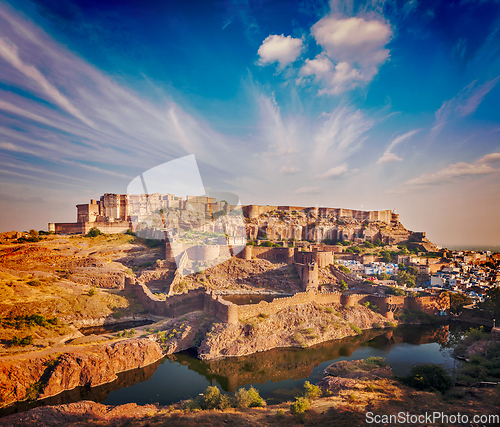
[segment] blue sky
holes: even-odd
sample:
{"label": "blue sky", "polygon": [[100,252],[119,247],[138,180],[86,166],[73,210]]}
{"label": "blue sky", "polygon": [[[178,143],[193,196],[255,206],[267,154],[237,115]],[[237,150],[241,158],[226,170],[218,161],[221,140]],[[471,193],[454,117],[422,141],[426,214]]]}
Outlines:
{"label": "blue sky", "polygon": [[279,1],[64,1],[0,1],[0,201],[0,230],[46,228],[48,222],[74,222],[77,205],[106,192],[125,193],[128,183],[138,174],[160,164],[192,153],[196,156],[206,191],[229,191],[240,195],[242,203],[315,205],[369,210],[396,209],[407,229],[426,231],[430,240],[443,245],[500,245],[500,236],[500,3],[496,1]]}

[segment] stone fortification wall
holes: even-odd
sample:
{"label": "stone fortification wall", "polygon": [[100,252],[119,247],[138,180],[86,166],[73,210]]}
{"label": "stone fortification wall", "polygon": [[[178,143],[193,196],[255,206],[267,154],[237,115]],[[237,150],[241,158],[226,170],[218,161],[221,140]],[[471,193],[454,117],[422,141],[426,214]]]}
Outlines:
{"label": "stone fortification wall", "polygon": [[237,305],[223,299],[223,297],[201,289],[196,290],[180,295],[171,296],[165,301],[156,298],[149,290],[145,284],[127,276],[125,283],[128,288],[132,289],[140,302],[152,314],[169,317],[176,317],[194,311],[203,311],[208,315],[216,317],[221,321],[227,323],[233,323],[263,314],[270,315],[289,307],[315,302],[319,304],[340,304],[347,306],[368,302],[376,305],[382,315],[389,319],[393,319],[395,311],[403,309],[420,310],[433,315],[438,314],[440,310],[449,310],[449,296],[406,297],[402,296],[378,296],[366,294],[348,294],[336,292],[327,293],[313,292],[300,292],[290,297],[276,298],[271,302],[262,301],[257,304]]}
{"label": "stone fortification wall", "polygon": [[131,228],[131,223],[128,221],[120,221],[116,222],[94,222],[72,223],[48,223],[48,230],[56,233],[57,234],[86,234],[94,227],[98,228],[103,234],[124,233]]}
{"label": "stone fortification wall", "polygon": [[84,231],[84,223],[48,223],[48,231],[53,232],[57,234],[82,234]]}
{"label": "stone fortification wall", "polygon": [[238,254],[236,256],[243,259],[249,260],[253,258],[264,259],[271,261],[284,262],[288,264],[293,263],[295,250],[294,248],[288,248],[256,247],[248,245]]}

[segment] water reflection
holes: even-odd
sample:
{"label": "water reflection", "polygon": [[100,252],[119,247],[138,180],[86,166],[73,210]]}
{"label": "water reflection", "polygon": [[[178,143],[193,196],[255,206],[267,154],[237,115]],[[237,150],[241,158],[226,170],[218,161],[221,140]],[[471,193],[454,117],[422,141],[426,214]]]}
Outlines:
{"label": "water reflection", "polygon": [[384,357],[397,375],[405,375],[414,363],[440,363],[452,370],[455,362],[446,349],[451,330],[455,336],[460,327],[456,325],[425,326],[401,327],[391,331],[377,330],[366,331],[361,335],[328,342],[304,349],[283,348],[246,356],[205,362],[196,358],[196,353],[188,351],[168,356],[162,360],[146,367],[118,374],[118,379],[111,383],[92,388],[88,387],[80,387],[51,398],[30,404],[22,403],[3,410],[0,415],[22,411],[34,406],[60,404],[83,400],[92,400],[109,404],[122,404],[132,402],[140,404],[155,403],[166,405],[180,400],[198,395],[210,384],[219,384],[224,391],[231,392],[242,386],[254,385],[270,403],[287,400],[298,394],[303,382],[307,380],[315,382],[322,378],[324,369],[336,360],[350,360],[378,356]]}

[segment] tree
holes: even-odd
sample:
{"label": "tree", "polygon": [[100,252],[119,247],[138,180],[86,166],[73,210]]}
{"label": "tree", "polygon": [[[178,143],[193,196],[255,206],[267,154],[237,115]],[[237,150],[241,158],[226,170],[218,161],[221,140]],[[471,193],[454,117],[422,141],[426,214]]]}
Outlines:
{"label": "tree", "polygon": [[479,305],[490,318],[500,319],[500,286],[496,286],[489,289],[486,293],[484,302]]}
{"label": "tree", "polygon": [[385,291],[386,296],[387,295],[403,296],[407,293],[402,289],[401,289],[393,287],[387,287]]}
{"label": "tree", "polygon": [[343,292],[344,291],[348,289],[348,284],[344,281],[346,280],[341,280],[339,286],[340,284],[340,288]]}
{"label": "tree", "polygon": [[418,269],[414,266],[409,266],[406,268],[406,272],[412,275],[417,276],[418,274]]}
{"label": "tree", "polygon": [[392,254],[388,251],[381,251],[381,254],[384,262],[389,263],[393,262],[392,261]]}
{"label": "tree", "polygon": [[416,277],[413,275],[408,273],[407,271],[399,270],[397,276],[397,282],[399,286],[405,285],[408,287],[415,287],[416,281]]}
{"label": "tree", "polygon": [[459,293],[449,293],[450,301],[450,312],[458,315],[462,313],[463,309],[463,307],[472,303],[473,301],[474,300],[465,294]]}
{"label": "tree", "polygon": [[437,390],[444,394],[447,391],[451,388],[454,383],[450,376],[442,366],[431,364],[423,364],[412,367],[410,374],[402,380],[408,386],[421,390],[428,390],[433,391]]}

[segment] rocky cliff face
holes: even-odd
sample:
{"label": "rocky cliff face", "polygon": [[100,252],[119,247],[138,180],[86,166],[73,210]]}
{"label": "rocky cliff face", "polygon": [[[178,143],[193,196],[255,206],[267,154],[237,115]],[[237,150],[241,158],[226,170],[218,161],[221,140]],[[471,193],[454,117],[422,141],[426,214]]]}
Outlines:
{"label": "rocky cliff face", "polygon": [[384,317],[360,305],[349,307],[343,307],[339,305],[321,305],[314,303],[310,303],[287,308],[271,316],[258,316],[233,325],[219,323],[214,325],[199,349],[199,357],[204,360],[209,360],[224,357],[242,356],[279,347],[308,347],[328,340],[337,339],[358,334],[360,329],[369,329],[375,327],[383,327],[388,325]]}
{"label": "rocky cliff face", "polygon": [[246,230],[248,239],[254,240],[258,237],[266,237],[271,240],[285,240],[294,239],[321,242],[326,239],[355,241],[357,239],[373,242],[378,238],[387,244],[395,244],[413,239],[421,243],[428,250],[433,250],[434,246],[426,239],[422,233],[414,233],[406,229],[397,219],[388,222],[368,220],[360,217],[340,217],[333,214],[318,214],[313,209],[304,211],[285,211],[275,210],[263,213],[259,216],[246,219]]}
{"label": "rocky cliff face", "polygon": [[6,406],[16,401],[27,399],[38,399],[55,395],[65,390],[70,390],[79,386],[95,386],[113,381],[117,378],[117,373],[149,365],[163,357],[161,346],[153,340],[145,338],[128,340],[117,342],[111,344],[92,347],[69,353],[65,353],[56,358],[46,357],[3,362],[0,366],[0,399],[2,406]]}

